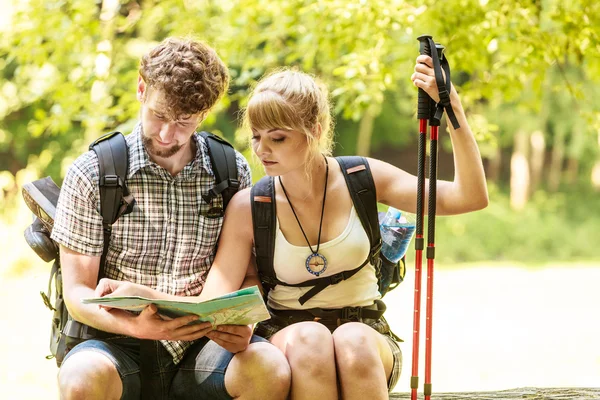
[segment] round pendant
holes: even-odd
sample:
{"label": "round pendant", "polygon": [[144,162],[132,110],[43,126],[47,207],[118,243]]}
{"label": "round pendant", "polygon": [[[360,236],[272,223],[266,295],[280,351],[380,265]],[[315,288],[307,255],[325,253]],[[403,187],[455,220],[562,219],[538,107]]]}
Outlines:
{"label": "round pendant", "polygon": [[319,253],[312,253],[306,260],[306,268],[308,272],[316,276],[320,276],[327,268],[327,261],[325,257]]}

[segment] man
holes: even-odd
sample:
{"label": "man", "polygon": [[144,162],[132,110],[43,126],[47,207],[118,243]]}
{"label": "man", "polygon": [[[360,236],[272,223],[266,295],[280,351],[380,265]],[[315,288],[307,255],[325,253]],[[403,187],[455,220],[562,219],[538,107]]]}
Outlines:
{"label": "man", "polygon": [[[61,399],[139,399],[141,395],[140,364],[144,364],[150,352],[152,363],[150,378],[151,394],[160,398],[221,399],[283,399],[288,395],[290,374],[287,362],[279,350],[252,334],[251,326],[227,326],[217,334],[210,333],[223,347],[204,336],[212,330],[210,323],[188,324],[198,317],[183,317],[172,320],[163,320],[152,305],[137,316],[115,308],[110,310],[82,304],[81,299],[94,296],[103,246],[102,219],[99,210],[98,161],[94,152],[88,152],[77,159],[70,168],[63,183],[51,237],[60,245],[65,300],[72,318],[109,334],[83,342],[70,351],[63,362],[58,377]],[[133,212],[123,216],[114,224],[104,269],[106,278],[135,282],[173,295],[196,296],[202,291],[203,283],[214,257],[223,217],[215,217],[207,210],[223,204],[220,195],[208,204],[201,198],[215,183],[204,139],[195,132],[210,110],[228,89],[228,70],[212,48],[195,41],[169,38],[142,57],[136,95],[141,104],[140,122],[126,139],[129,150],[128,187],[137,202]],[[236,152],[240,189],[251,185],[250,169],[245,159]],[[140,354],[140,339],[151,339],[152,351]],[[248,275],[245,286],[256,283],[256,277]]]}

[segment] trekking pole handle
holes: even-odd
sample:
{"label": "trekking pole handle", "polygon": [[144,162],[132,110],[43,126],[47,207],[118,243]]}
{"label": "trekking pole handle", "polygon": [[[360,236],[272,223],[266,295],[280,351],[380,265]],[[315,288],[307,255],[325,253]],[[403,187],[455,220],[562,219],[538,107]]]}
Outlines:
{"label": "trekking pole handle", "polygon": [[[417,119],[429,119],[433,102],[429,95],[423,89],[419,88],[418,91],[418,110]],[[429,35],[422,35],[417,38],[419,41],[420,48],[419,50],[421,55],[427,55],[431,56],[431,50],[430,41],[433,37]]]}

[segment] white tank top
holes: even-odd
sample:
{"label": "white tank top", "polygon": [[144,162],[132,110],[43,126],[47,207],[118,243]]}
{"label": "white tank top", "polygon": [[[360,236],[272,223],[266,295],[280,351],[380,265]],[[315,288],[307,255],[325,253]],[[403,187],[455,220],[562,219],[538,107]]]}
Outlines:
{"label": "white tank top", "polygon": [[[340,308],[350,306],[369,306],[380,297],[375,270],[372,264],[368,263],[352,277],[337,284],[329,286],[302,305],[297,300],[312,287],[293,287],[278,285],[269,292],[268,305],[275,309]],[[319,246],[319,251],[327,260],[327,267],[325,271],[320,277],[327,277],[343,271],[355,269],[365,261],[369,253],[369,240],[353,205],[351,209],[348,223],[344,231],[337,237]],[[274,258],[274,268],[277,278],[281,281],[288,283],[297,283],[316,278],[306,270],[305,263],[312,250],[307,246],[296,246],[289,243],[281,231],[277,219]]]}

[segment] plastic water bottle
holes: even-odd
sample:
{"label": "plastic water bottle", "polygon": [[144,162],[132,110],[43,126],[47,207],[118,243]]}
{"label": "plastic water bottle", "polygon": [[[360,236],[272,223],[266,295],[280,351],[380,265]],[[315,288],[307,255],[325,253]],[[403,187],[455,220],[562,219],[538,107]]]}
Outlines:
{"label": "plastic water bottle", "polygon": [[404,256],[415,232],[416,226],[414,215],[408,213],[404,213],[390,206],[381,223],[380,227],[382,239],[382,254],[390,261],[396,263]]}

